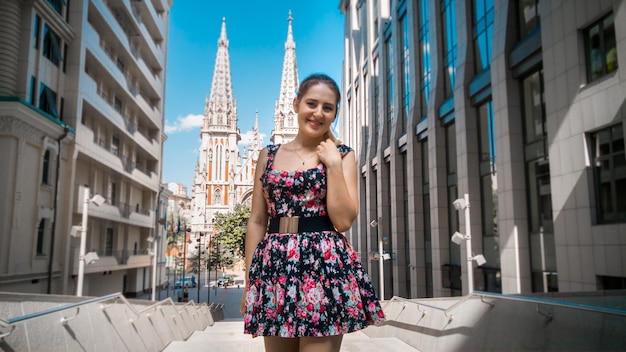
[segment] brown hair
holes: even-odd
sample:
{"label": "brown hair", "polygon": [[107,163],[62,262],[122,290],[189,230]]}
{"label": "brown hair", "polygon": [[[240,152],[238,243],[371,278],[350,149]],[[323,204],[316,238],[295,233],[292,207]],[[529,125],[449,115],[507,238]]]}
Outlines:
{"label": "brown hair", "polygon": [[[297,98],[298,104],[302,96],[304,96],[310,87],[319,84],[325,84],[332,90],[336,97],[337,102],[336,105],[336,112],[335,119],[339,111],[339,105],[341,97],[339,88],[336,82],[332,78],[325,74],[321,73],[313,73],[304,79],[300,84],[297,93]],[[330,128],[324,137],[331,140],[336,143],[341,143],[334,135]]]}

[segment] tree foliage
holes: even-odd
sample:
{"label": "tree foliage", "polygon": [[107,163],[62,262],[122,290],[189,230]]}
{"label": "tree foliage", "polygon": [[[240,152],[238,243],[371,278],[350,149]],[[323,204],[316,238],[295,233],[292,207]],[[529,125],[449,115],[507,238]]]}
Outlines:
{"label": "tree foliage", "polygon": [[217,237],[221,248],[235,255],[243,257],[245,256],[245,236],[247,224],[250,214],[250,207],[246,205],[237,205],[233,211],[225,214],[217,214],[215,220],[215,225],[217,229]]}

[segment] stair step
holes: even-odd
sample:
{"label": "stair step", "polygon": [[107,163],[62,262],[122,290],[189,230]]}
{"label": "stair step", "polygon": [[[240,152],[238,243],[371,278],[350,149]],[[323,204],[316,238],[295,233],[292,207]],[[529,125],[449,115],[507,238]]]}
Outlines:
{"label": "stair step", "polygon": [[[185,341],[175,341],[167,346],[164,352],[192,352],[196,351],[201,352],[205,352],[210,345],[210,351],[221,352],[247,352],[264,351],[263,338],[253,338],[249,335],[243,333],[243,321],[220,321],[202,331],[195,332]],[[418,351],[397,338],[371,338],[361,332],[355,332],[344,335],[341,352],[372,352],[376,351],[401,352]]]}

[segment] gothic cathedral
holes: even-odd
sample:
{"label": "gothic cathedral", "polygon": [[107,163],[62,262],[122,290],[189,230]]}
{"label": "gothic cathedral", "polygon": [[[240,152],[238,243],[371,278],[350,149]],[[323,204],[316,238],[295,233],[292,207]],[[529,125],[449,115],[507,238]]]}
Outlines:
{"label": "gothic cathedral", "polygon": [[[201,143],[192,188],[190,235],[195,237],[202,233],[213,234],[213,220],[216,214],[231,212],[237,204],[251,204],[254,174],[259,153],[263,146],[262,138],[258,129],[258,110],[256,116],[252,140],[240,150],[241,135],[237,126],[237,107],[232,87],[229,54],[228,50],[229,44],[226,33],[226,20],[223,18],[210,94],[205,103],[203,122],[200,133]],[[279,97],[275,105],[274,126],[270,139],[272,144],[285,143],[293,139],[297,133],[297,120],[292,104],[299,83],[292,29],[292,17],[290,12],[288,18],[288,33],[286,42]]]}

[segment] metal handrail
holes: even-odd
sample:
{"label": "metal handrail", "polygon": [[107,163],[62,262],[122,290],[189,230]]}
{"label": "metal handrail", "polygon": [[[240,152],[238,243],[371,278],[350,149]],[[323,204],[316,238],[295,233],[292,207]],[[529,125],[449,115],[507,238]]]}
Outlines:
{"label": "metal handrail", "polygon": [[17,317],[11,318],[7,320],[0,319],[1,322],[10,325],[14,324],[28,320],[41,317],[46,315],[73,308],[78,307],[89,304],[108,300],[113,299],[122,294],[118,292],[119,293],[110,294],[105,296],[99,297],[94,298],[57,307],[47,309],[37,312],[24,315]]}
{"label": "metal handrail", "polygon": [[[396,301],[401,301],[416,304],[419,306],[422,306],[442,311],[447,318],[448,318],[450,322],[453,318],[449,313],[472,296],[467,295],[449,307],[445,308],[418,302],[405,298],[397,296],[393,296],[390,300],[390,302],[395,300]],[[420,310],[422,316],[426,314],[426,312]]]}
{"label": "metal handrail", "polygon": [[[532,303],[556,306],[573,309],[577,309],[599,313],[603,313],[624,316],[626,316],[626,311],[618,309],[567,302],[553,300],[541,298],[502,294],[480,291],[475,291],[472,293],[465,296],[447,308],[440,307],[420,302],[397,296],[393,296],[388,302],[395,301],[399,301],[411,303],[418,305],[418,311],[420,306],[426,307],[437,310],[442,311],[447,318],[451,321],[454,317],[448,314],[471,297],[476,296],[480,297],[482,302],[493,306],[494,302],[487,302],[482,299],[486,297],[488,298],[512,300]],[[542,313],[537,307],[537,312],[542,315],[551,320],[553,315]],[[425,311],[420,310],[422,316],[426,314]]]}
{"label": "metal handrail", "polygon": [[[77,308],[78,311],[75,316],[70,318],[65,317],[61,320],[64,324],[79,315],[80,307],[91,303],[102,302],[114,299],[119,299],[132,311],[135,316],[135,319],[131,319],[131,323],[138,317],[147,311],[155,308],[160,305],[170,304],[176,306],[170,297],[164,300],[155,303],[145,308],[138,310],[130,303],[122,293],[119,292],[107,295],[84,300],[79,302],[72,303],[57,307],[46,309],[41,311],[23,315],[5,320],[0,317],[0,327],[5,328],[10,328],[11,330],[0,334],[0,339],[2,339],[13,332],[17,324],[32,319],[40,318],[47,315],[74,308]],[[187,303],[178,310],[179,311],[183,310],[188,305],[196,305],[193,300]],[[204,305],[207,303],[203,303],[200,305]]]}
{"label": "metal handrail", "polygon": [[589,311],[599,313],[603,313],[624,316],[626,316],[626,311],[618,309],[576,303],[559,301],[536,297],[530,297],[513,295],[509,295],[480,291],[475,291],[473,295],[484,297],[521,301],[530,303],[545,304],[567,308]]}

